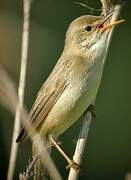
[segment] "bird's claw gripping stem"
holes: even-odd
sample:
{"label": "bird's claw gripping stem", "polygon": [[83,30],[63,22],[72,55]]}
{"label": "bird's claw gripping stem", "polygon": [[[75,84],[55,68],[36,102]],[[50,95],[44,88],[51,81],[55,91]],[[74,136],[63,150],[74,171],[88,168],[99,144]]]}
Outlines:
{"label": "bird's claw gripping stem", "polygon": [[96,118],[96,109],[94,105],[92,104],[90,104],[87,110],[91,112],[92,117]]}
{"label": "bird's claw gripping stem", "polygon": [[70,161],[68,166],[66,166],[66,169],[72,168],[79,174],[81,170],[81,166],[78,164],[73,160]]}

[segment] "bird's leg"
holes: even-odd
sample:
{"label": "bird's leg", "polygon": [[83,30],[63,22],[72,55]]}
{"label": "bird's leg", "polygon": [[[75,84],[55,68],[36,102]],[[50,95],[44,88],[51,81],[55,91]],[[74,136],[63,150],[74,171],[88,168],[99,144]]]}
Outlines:
{"label": "bird's leg", "polygon": [[96,111],[95,113],[96,110],[94,105],[92,104],[91,103],[87,109],[87,111],[90,111],[92,115],[92,117],[96,118]]}
{"label": "bird's leg", "polygon": [[50,137],[49,135],[49,140],[52,144],[60,153],[66,160],[69,164],[66,168],[68,168],[66,169],[73,168],[78,174],[80,171],[80,167],[81,169],[80,164],[79,166],[76,162],[75,164],[75,161],[70,159],[66,154],[56,142],[51,135]]}

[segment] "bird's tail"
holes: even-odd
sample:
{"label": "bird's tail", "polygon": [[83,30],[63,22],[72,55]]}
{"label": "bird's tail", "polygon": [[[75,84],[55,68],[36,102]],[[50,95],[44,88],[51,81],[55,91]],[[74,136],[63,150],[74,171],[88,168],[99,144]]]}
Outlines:
{"label": "bird's tail", "polygon": [[19,142],[25,142],[28,138],[27,139],[28,135],[28,134],[25,128],[23,128],[20,132],[16,140],[17,144]]}
{"label": "bird's tail", "polygon": [[[33,157],[38,156],[37,160],[34,166],[34,180],[41,179],[46,179],[47,176],[47,180],[49,178],[48,175],[47,170],[44,165],[42,160],[41,159],[40,155],[39,157],[39,152],[38,147],[40,147],[38,144],[38,140],[37,142],[37,147],[35,142],[37,139],[34,138],[32,142],[32,153]],[[49,142],[47,141],[44,143],[47,149],[48,145],[49,147]]]}

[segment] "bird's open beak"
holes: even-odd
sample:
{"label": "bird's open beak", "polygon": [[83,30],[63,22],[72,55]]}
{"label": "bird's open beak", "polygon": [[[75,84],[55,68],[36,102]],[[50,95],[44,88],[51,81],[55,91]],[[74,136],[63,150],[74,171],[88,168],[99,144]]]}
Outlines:
{"label": "bird's open beak", "polygon": [[106,30],[110,29],[114,26],[119,24],[125,21],[123,18],[122,20],[118,20],[104,26],[103,26],[102,30]]}
{"label": "bird's open beak", "polygon": [[115,10],[110,13],[105,17],[104,18],[97,26],[97,28],[103,30],[101,31],[105,30],[104,31],[112,28],[112,27],[125,21],[124,19],[120,20],[117,20],[113,22],[108,24],[107,22],[105,25],[105,21],[106,23],[108,19],[109,21],[109,18],[117,11]]}

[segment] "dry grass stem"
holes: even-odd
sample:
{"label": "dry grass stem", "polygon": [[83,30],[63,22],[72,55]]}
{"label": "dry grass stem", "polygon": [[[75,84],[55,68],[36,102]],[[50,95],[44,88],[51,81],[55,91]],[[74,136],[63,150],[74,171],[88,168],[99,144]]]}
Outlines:
{"label": "dry grass stem", "polygon": [[[18,98],[15,86],[13,82],[9,77],[6,72],[3,68],[4,67],[0,66],[0,103],[3,105],[14,114],[17,106],[18,109]],[[37,139],[35,146],[38,147],[38,153],[41,158],[42,161],[45,165],[48,170],[50,177],[55,180],[60,180],[62,179],[53,162],[50,156],[45,148],[44,144],[43,139],[41,141],[41,138],[34,129],[33,131],[35,136],[37,136]],[[28,116],[28,114],[22,104],[21,106],[21,112],[19,115],[19,116],[21,115],[21,119],[23,123],[27,120]],[[8,180],[9,180],[13,179],[14,167],[15,162],[14,165],[12,159],[10,162],[10,167],[8,173]],[[17,136],[18,132],[17,132],[13,140],[14,144],[16,145],[15,141]],[[13,160],[16,155],[16,151],[13,151]],[[22,87],[26,84],[25,83],[22,77],[23,85],[19,86]],[[19,90],[23,97],[24,93]],[[24,178],[21,174],[20,176],[20,179]],[[26,67],[23,67],[23,65],[22,65],[23,69],[27,70],[26,69]],[[21,76],[21,77],[24,75],[23,73]],[[27,53],[27,50],[24,51]],[[28,132],[28,127],[26,127],[27,129]],[[27,35],[23,37],[25,37],[28,35],[26,34]],[[27,30],[26,27],[25,30]],[[28,48],[28,46],[25,47]],[[40,142],[40,143],[36,143],[38,142]],[[32,136],[31,139],[32,141]],[[25,44],[24,42],[23,44]],[[23,72],[23,70],[21,71]],[[22,99],[21,101],[23,101]],[[12,165],[13,167],[11,167]],[[24,57],[25,59],[25,56]],[[23,105],[23,102],[22,103]],[[32,128],[33,130],[33,127]],[[15,147],[16,149],[16,146]]]}
{"label": "dry grass stem", "polygon": [[18,148],[18,144],[15,141],[20,129],[20,125],[21,111],[23,107],[24,100],[25,88],[26,74],[28,55],[28,48],[29,30],[29,25],[30,7],[30,0],[23,0],[23,11],[24,17],[23,26],[22,41],[21,58],[21,64],[19,84],[18,91],[18,103],[16,107],[15,118],[13,134],[12,138],[11,153],[9,163],[9,165],[7,177],[8,180],[12,180],[14,175],[15,166],[16,162]]}
{"label": "dry grass stem", "polygon": [[17,95],[15,85],[11,82],[9,77],[1,65],[0,66],[0,103],[6,107],[4,108],[6,108],[12,112],[13,114],[15,111],[16,107]]}
{"label": "dry grass stem", "polygon": [[92,7],[91,7],[86,4],[79,2],[74,2],[74,3],[83,7],[93,12],[101,12],[103,10],[101,9],[96,9]]}

